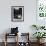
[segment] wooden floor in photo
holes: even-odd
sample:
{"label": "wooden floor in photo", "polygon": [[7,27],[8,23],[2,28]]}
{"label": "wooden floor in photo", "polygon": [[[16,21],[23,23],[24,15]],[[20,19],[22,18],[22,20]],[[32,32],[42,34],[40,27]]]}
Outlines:
{"label": "wooden floor in photo", "polygon": [[[7,46],[15,46],[15,42],[9,42]],[[31,42],[30,45],[31,46],[38,46],[37,43],[35,43]],[[0,46],[5,46],[4,43],[5,42],[0,42]],[[44,45],[39,45],[42,46],[46,46],[46,43],[42,44]],[[22,45],[21,44],[21,46],[22,46]],[[24,46],[25,46],[25,45],[24,44]]]}

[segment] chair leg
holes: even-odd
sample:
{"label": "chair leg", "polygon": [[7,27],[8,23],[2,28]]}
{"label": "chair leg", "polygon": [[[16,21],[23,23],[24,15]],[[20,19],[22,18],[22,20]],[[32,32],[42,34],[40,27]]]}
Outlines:
{"label": "chair leg", "polygon": [[5,46],[7,46],[7,34],[5,34],[5,40],[4,43],[5,41]]}
{"label": "chair leg", "polygon": [[7,42],[5,40],[5,46],[7,46]]}

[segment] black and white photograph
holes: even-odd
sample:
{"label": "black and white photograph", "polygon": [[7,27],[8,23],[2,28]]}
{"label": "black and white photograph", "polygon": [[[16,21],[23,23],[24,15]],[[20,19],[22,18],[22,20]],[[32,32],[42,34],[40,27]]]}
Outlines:
{"label": "black and white photograph", "polygon": [[11,9],[11,21],[14,22],[20,22],[24,21],[24,6],[12,6]]}

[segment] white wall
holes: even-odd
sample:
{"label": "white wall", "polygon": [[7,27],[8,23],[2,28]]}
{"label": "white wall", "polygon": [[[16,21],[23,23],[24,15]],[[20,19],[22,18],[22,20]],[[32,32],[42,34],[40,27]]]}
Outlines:
{"label": "white wall", "polygon": [[[30,25],[35,24],[36,24],[36,0],[35,1],[33,0],[3,0],[5,1],[0,0],[0,30],[3,30],[1,31],[0,32],[1,33],[2,33],[4,29],[14,27],[18,26],[21,30],[19,31],[23,32],[26,31],[24,32],[32,31],[30,30],[29,29]],[[24,22],[11,22],[11,6],[24,6]]]}
{"label": "white wall", "polygon": [[[30,32],[31,36],[32,35],[32,31],[33,32],[30,27],[32,24],[36,24],[36,0],[0,0],[0,34],[1,34],[7,30],[7,29],[13,27],[17,27],[15,26],[19,27],[19,31],[22,32]],[[24,6],[24,22],[11,22],[11,6]]]}

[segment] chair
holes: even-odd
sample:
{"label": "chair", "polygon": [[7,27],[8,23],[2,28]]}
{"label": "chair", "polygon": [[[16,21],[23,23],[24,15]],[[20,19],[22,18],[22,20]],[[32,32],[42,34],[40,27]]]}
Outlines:
{"label": "chair", "polygon": [[11,28],[11,33],[5,33],[5,46],[7,46],[8,42],[7,43],[7,38],[14,37],[12,36],[17,36],[17,39],[15,37],[15,41],[16,39],[17,41],[16,43],[16,46],[18,46],[18,32],[18,27],[15,28]]}
{"label": "chair", "polygon": [[7,46],[8,45],[7,38],[10,38],[12,36],[17,36],[17,38],[15,38],[16,41],[17,39],[16,44],[15,46],[18,46],[18,32],[17,34],[12,34],[6,33],[5,36],[5,46]]}
{"label": "chair", "polygon": [[[29,42],[29,33],[21,33],[21,36],[22,38],[20,40],[24,40],[24,41],[19,42],[19,46],[30,46],[30,42]],[[25,40],[24,39],[25,39]]]}

